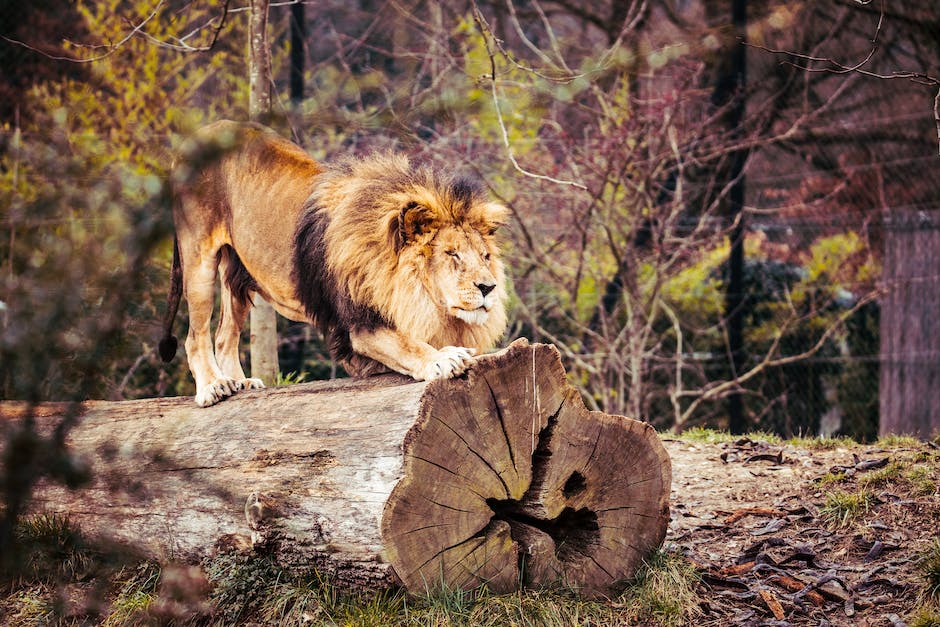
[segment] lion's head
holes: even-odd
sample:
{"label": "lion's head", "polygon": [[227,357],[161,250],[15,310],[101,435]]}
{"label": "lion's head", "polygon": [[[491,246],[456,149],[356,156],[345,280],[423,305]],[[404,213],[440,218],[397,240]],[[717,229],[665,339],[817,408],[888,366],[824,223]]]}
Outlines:
{"label": "lion's head", "polygon": [[507,208],[489,200],[480,184],[426,167],[413,167],[406,158],[396,155],[382,155],[345,163],[320,178],[315,195],[319,210],[328,215],[325,238],[329,268],[344,286],[352,300],[374,309],[395,326],[437,347],[452,345],[489,349],[506,329],[506,278],[494,234],[506,218]]}

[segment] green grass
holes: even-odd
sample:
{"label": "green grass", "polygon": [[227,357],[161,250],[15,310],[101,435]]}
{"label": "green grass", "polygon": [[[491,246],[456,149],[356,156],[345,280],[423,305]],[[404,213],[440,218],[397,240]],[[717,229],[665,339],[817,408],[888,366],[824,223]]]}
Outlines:
{"label": "green grass", "polygon": [[56,624],[56,618],[59,612],[56,603],[56,597],[54,589],[39,584],[19,588],[0,600],[0,620],[6,625],[49,625]]}
{"label": "green grass", "polygon": [[293,371],[286,373],[279,372],[277,374],[275,382],[275,387],[287,386],[303,382],[306,379],[307,373],[305,372],[298,373]]}
{"label": "green grass", "polygon": [[693,443],[716,444],[735,442],[743,438],[745,438],[756,441],[761,441],[770,444],[778,444],[782,441],[780,437],[774,434],[766,432],[753,432],[743,435],[734,435],[725,431],[721,431],[703,427],[692,427],[675,436],[680,440]]}
{"label": "green grass", "polygon": [[621,596],[620,601],[635,617],[637,622],[645,624],[670,625],[681,625],[693,622],[698,610],[698,597],[695,589],[700,577],[691,563],[680,555],[657,550],[644,564],[637,574],[633,582]]}
{"label": "green grass", "polygon": [[[129,566],[88,548],[77,528],[61,517],[39,517],[22,522],[18,537],[30,540],[21,553],[32,566],[8,586],[0,600],[0,623],[14,625],[77,624],[84,621],[111,627],[122,625],[178,624],[230,625],[251,623],[276,625],[373,626],[446,626],[501,627],[505,625],[559,626],[637,624],[667,626],[688,624],[697,618],[699,577],[691,563],[678,553],[660,550],[653,553],[618,597],[600,601],[586,599],[562,588],[527,590],[498,596],[483,587],[468,591],[439,587],[427,595],[409,596],[401,592],[343,593],[315,572],[298,574],[282,570],[271,558],[254,553],[222,553],[204,562],[198,580],[177,600],[171,573],[177,573],[176,588],[191,581],[184,576],[191,568],[179,565],[161,566],[152,562],[137,562]],[[99,603],[80,618],[63,617],[62,584],[93,584],[100,592]]]}
{"label": "green grass", "polygon": [[876,470],[863,474],[858,477],[858,485],[863,488],[871,488],[869,489],[883,488],[889,485],[896,483],[901,480],[905,469],[905,465],[899,461],[893,460],[881,469]]}
{"label": "green grass", "polygon": [[852,439],[844,436],[834,437],[826,437],[820,436],[818,437],[798,437],[787,439],[785,443],[795,446],[812,450],[834,450],[840,448],[851,448],[858,444]]}
{"label": "green grass", "polygon": [[645,562],[623,594],[609,602],[590,601],[563,589],[528,590],[512,594],[496,595],[483,587],[468,591],[438,586],[432,592],[415,596],[390,593],[368,594],[343,594],[314,572],[303,576],[294,576],[280,570],[265,558],[232,554],[219,556],[205,566],[214,587],[213,598],[217,608],[214,618],[224,624],[255,621],[265,624],[289,625],[400,626],[448,625],[482,627],[501,627],[505,625],[536,625],[543,626],[641,624],[670,626],[686,624],[695,617],[698,606],[696,588],[699,577],[688,560],[674,553],[658,551]]}
{"label": "green grass", "polygon": [[922,586],[918,601],[918,606],[908,618],[907,623],[910,627],[940,627],[940,539],[936,539],[920,557],[916,565],[917,571],[922,579]]}
{"label": "green grass", "polygon": [[94,563],[95,557],[92,550],[85,542],[77,528],[64,516],[43,514],[20,520],[16,529],[16,548],[22,553],[16,561],[19,568],[18,576],[26,581],[53,584],[62,580],[68,580],[88,571]]}
{"label": "green grass", "polygon": [[848,479],[847,475],[842,472],[832,473],[834,472],[828,472],[815,480],[820,487],[826,487],[844,482]]}
{"label": "green grass", "polygon": [[937,485],[934,477],[935,473],[931,465],[922,464],[918,464],[906,470],[903,476],[904,480],[909,484],[911,492],[913,496],[929,496],[937,493]]}
{"label": "green grass", "polygon": [[940,539],[936,539],[929,549],[924,553],[918,561],[917,566],[918,571],[924,579],[924,595],[928,601],[936,602],[940,602]]}
{"label": "green grass", "polygon": [[157,588],[161,574],[159,565],[149,562],[145,562],[132,569],[124,569],[114,578],[120,586],[116,596],[111,603],[108,614],[102,624],[106,627],[117,627],[123,625],[134,624],[145,621],[152,604],[156,598]]}
{"label": "green grass", "polygon": [[902,489],[912,496],[928,496],[934,494],[937,490],[933,458],[924,463],[916,463],[916,460],[924,458],[919,454],[912,457],[908,456],[892,460],[883,468],[858,476],[858,485],[863,488],[872,489]]}
{"label": "green grass", "polygon": [[940,607],[928,605],[926,606],[920,606],[908,619],[906,624],[910,627],[940,627]]}
{"label": "green grass", "polygon": [[879,437],[875,444],[878,446],[886,448],[918,448],[922,446],[922,442],[915,437],[907,435],[901,435],[890,434]]}
{"label": "green grass", "polygon": [[874,503],[874,495],[867,490],[860,490],[853,492],[836,491],[826,495],[826,502],[820,509],[820,515],[828,524],[834,527],[844,527],[855,521],[866,514]]}

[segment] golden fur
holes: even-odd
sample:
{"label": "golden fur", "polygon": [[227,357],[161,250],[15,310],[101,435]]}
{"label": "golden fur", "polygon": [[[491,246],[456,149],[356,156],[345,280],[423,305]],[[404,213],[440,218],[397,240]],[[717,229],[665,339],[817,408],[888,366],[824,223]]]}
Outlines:
{"label": "golden fur", "polygon": [[[181,292],[185,292],[190,312],[190,327],[186,342],[187,356],[197,385],[196,403],[210,406],[238,389],[263,386],[259,380],[246,378],[238,360],[238,338],[255,294],[263,296],[285,317],[318,325],[335,355],[354,374],[362,375],[390,368],[420,380],[458,375],[466,369],[475,352],[491,348],[505,330],[505,277],[493,233],[506,216],[505,207],[487,200],[477,185],[426,167],[415,167],[402,155],[380,155],[323,167],[296,146],[260,125],[219,122],[203,129],[184,148],[184,154],[173,175],[177,253],[160,355],[167,359],[176,351],[171,329]],[[222,308],[214,352],[209,335],[215,277],[222,270]]]}

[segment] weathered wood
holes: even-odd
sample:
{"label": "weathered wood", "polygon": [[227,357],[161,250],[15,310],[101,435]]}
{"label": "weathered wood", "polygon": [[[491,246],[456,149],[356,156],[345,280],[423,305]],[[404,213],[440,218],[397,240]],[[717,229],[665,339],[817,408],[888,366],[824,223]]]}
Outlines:
{"label": "weathered wood", "polygon": [[940,247],[940,215],[934,211],[894,209],[885,219],[885,246],[882,275],[885,289],[880,301],[880,344],[879,435],[900,434],[913,435],[926,439],[935,435],[940,428],[940,326],[936,313],[940,302],[940,276],[935,269],[935,259]]}
{"label": "weathered wood", "polygon": [[[86,531],[124,541],[160,557],[197,558],[220,546],[233,545],[272,551],[280,562],[292,568],[316,568],[339,585],[378,588],[401,584],[414,593],[441,586],[468,588],[484,584],[499,592],[520,586],[561,583],[593,595],[611,593],[665,537],[671,474],[669,458],[654,431],[642,422],[586,410],[566,378],[555,348],[519,341],[502,352],[480,358],[467,375],[456,380],[417,382],[394,375],[243,392],[211,408],[197,408],[189,398],[85,403],[80,424],[70,433],[70,446],[88,459],[96,475],[93,484],[77,492],[43,484],[34,503],[39,511],[66,513]],[[38,423],[49,428],[65,407],[41,406],[36,413]],[[0,416],[9,417],[18,410],[13,404],[0,404]]]}

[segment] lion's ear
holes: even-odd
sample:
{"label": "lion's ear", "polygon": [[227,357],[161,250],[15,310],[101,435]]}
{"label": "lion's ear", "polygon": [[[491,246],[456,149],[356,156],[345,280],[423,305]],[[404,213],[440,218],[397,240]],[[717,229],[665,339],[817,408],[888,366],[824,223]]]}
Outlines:
{"label": "lion's ear", "polygon": [[509,216],[509,209],[500,203],[492,202],[488,202],[483,205],[481,219],[480,218],[481,226],[480,230],[486,234],[491,235],[500,227],[506,224]]}
{"label": "lion's ear", "polygon": [[401,250],[404,246],[413,242],[422,235],[437,229],[440,225],[438,217],[427,207],[417,202],[412,201],[402,208],[393,227],[395,238],[396,250]]}

